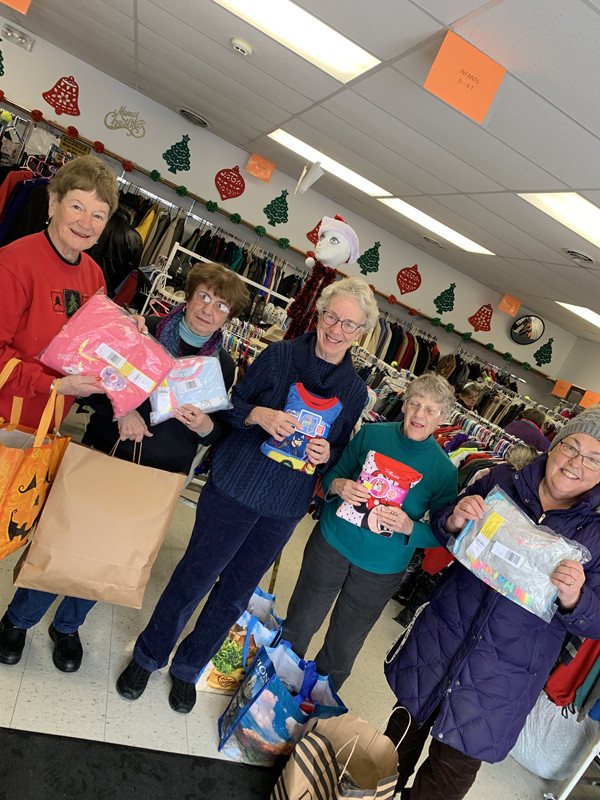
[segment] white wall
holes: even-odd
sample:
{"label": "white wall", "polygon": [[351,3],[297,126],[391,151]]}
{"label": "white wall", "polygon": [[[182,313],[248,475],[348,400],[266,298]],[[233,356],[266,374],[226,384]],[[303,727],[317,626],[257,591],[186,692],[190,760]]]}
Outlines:
{"label": "white wall", "polygon": [[[357,232],[363,253],[377,241],[381,242],[379,271],[367,274],[366,279],[385,295],[394,294],[398,299],[432,317],[439,316],[432,300],[454,281],[456,302],[454,310],[441,315],[444,324],[452,322],[458,331],[473,331],[467,318],[488,302],[494,309],[490,332],[473,333],[474,338],[484,342],[492,342],[501,353],[508,351],[517,359],[536,366],[533,354],[550,337],[554,338],[552,362],[539,368],[545,373],[591,388],[600,386],[595,367],[598,346],[581,340],[547,320],[545,335],[535,345],[519,346],[510,339],[509,333],[513,318],[496,309],[502,297],[489,288],[456,271],[433,257],[328,200],[312,188],[302,195],[292,195],[297,180],[277,170],[268,184],[244,172],[249,154],[206,131],[189,125],[177,114],[36,36],[35,47],[29,53],[6,42],[2,48],[5,73],[1,85],[7,98],[26,108],[42,110],[46,119],[58,121],[63,126],[73,125],[88,139],[102,141],[107,148],[181,185],[203,198],[217,201],[222,208],[258,225],[264,225],[272,235],[288,238],[293,246],[303,250],[313,248],[306,235],[324,215],[341,214]],[[79,87],[80,116],[59,116],[41,96],[63,76],[73,76]],[[146,135],[140,139],[129,136],[125,130],[109,130],[104,124],[105,115],[121,106],[138,113],[145,122]],[[247,187],[242,197],[221,202],[213,178],[220,169],[238,165]],[[172,174],[161,155],[184,135],[190,135],[191,169]],[[283,190],[288,189],[289,221],[272,228],[262,209]],[[423,280],[418,291],[401,295],[396,282],[398,270],[417,263]],[[552,386],[513,365],[514,373],[528,380],[528,393],[535,399],[554,404],[545,392]],[[416,324],[438,335],[441,353],[454,351],[460,343],[459,338],[417,317]],[[251,229],[232,226],[221,213],[209,214],[203,207],[202,216],[252,242],[255,235]],[[163,197],[188,208],[189,200],[182,200],[170,188],[162,186]],[[293,261],[299,259],[269,242],[268,246]],[[473,344],[466,347],[479,356],[487,357],[486,351]],[[349,275],[360,275],[360,266],[355,264],[345,268]],[[137,178],[147,185],[153,183],[138,174]],[[490,359],[506,367],[499,356]],[[382,307],[398,312],[382,300]],[[160,184],[152,184],[152,188],[160,192]]]}

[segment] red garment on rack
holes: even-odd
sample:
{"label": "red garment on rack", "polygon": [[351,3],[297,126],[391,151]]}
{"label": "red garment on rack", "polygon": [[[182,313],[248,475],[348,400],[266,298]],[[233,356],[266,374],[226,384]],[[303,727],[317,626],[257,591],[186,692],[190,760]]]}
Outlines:
{"label": "red garment on rack", "polygon": [[549,677],[544,688],[549,697],[558,706],[563,707],[574,701],[577,690],[584,682],[594,664],[600,656],[600,640],[586,639],[581,646],[572,660],[567,664],[560,664]]}
{"label": "red garment on rack", "polygon": [[15,186],[19,183],[23,181],[34,177],[34,173],[29,170],[15,170],[7,174],[0,186],[0,225],[4,217],[4,210],[7,202]]}

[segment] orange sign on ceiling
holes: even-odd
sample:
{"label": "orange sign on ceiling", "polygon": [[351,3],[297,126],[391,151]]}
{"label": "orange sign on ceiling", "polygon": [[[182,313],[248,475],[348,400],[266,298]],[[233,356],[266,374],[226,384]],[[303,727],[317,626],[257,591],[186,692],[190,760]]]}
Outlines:
{"label": "orange sign on ceiling", "polygon": [[600,395],[590,391],[586,391],[583,396],[579,403],[582,408],[587,408],[600,402]]}
{"label": "orange sign on ceiling", "polygon": [[255,153],[251,157],[246,167],[246,172],[256,177],[265,182],[269,182],[272,175],[276,167],[275,164]]}
{"label": "orange sign on ceiling", "polygon": [[32,0],[1,0],[2,4],[7,6],[23,14],[26,14],[28,10]]}
{"label": "orange sign on ceiling", "polygon": [[557,380],[551,392],[552,395],[561,398],[566,398],[571,388],[572,384],[562,380]]}
{"label": "orange sign on ceiling", "polygon": [[449,30],[424,84],[425,89],[479,123],[483,121],[504,75],[506,70],[491,58]]}
{"label": "orange sign on ceiling", "polygon": [[506,313],[511,316],[515,316],[521,305],[521,301],[507,294],[505,294],[498,307],[498,309]]}

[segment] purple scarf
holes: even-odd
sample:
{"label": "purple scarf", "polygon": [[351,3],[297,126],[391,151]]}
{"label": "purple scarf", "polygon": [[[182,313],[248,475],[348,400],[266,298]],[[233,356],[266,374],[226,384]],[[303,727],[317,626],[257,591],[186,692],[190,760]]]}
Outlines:
{"label": "purple scarf", "polygon": [[[179,333],[179,324],[185,313],[186,305],[184,304],[172,310],[164,319],[158,323],[155,333],[157,339],[173,356],[182,357],[181,340]],[[221,329],[219,327],[208,340],[198,351],[197,355],[210,356],[216,356],[221,347],[223,338]]]}

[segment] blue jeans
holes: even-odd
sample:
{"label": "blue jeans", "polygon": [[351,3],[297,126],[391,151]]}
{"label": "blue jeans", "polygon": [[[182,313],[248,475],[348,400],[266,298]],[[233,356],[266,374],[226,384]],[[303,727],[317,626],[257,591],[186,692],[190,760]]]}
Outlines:
{"label": "blue jeans", "polygon": [[[28,629],[39,622],[58,595],[30,589],[18,588],[15,593],[8,607],[7,614],[9,621],[18,628]],[[58,633],[75,633],[85,620],[87,614],[96,602],[94,601],[66,596],[62,601],[55,612],[53,624]]]}
{"label": "blue jeans", "polygon": [[192,632],[180,643],[171,665],[172,674],[184,681],[195,682],[200,672],[221,646],[230,628],[244,611],[252,594],[263,575],[283,548],[299,521],[295,518],[278,519],[263,516],[221,495],[209,479],[199,498],[195,523],[187,549],[162,594],[147,626],[137,639],[133,653],[135,661],[144,668],[152,671],[164,667],[183,629],[205,595],[212,590]]}

